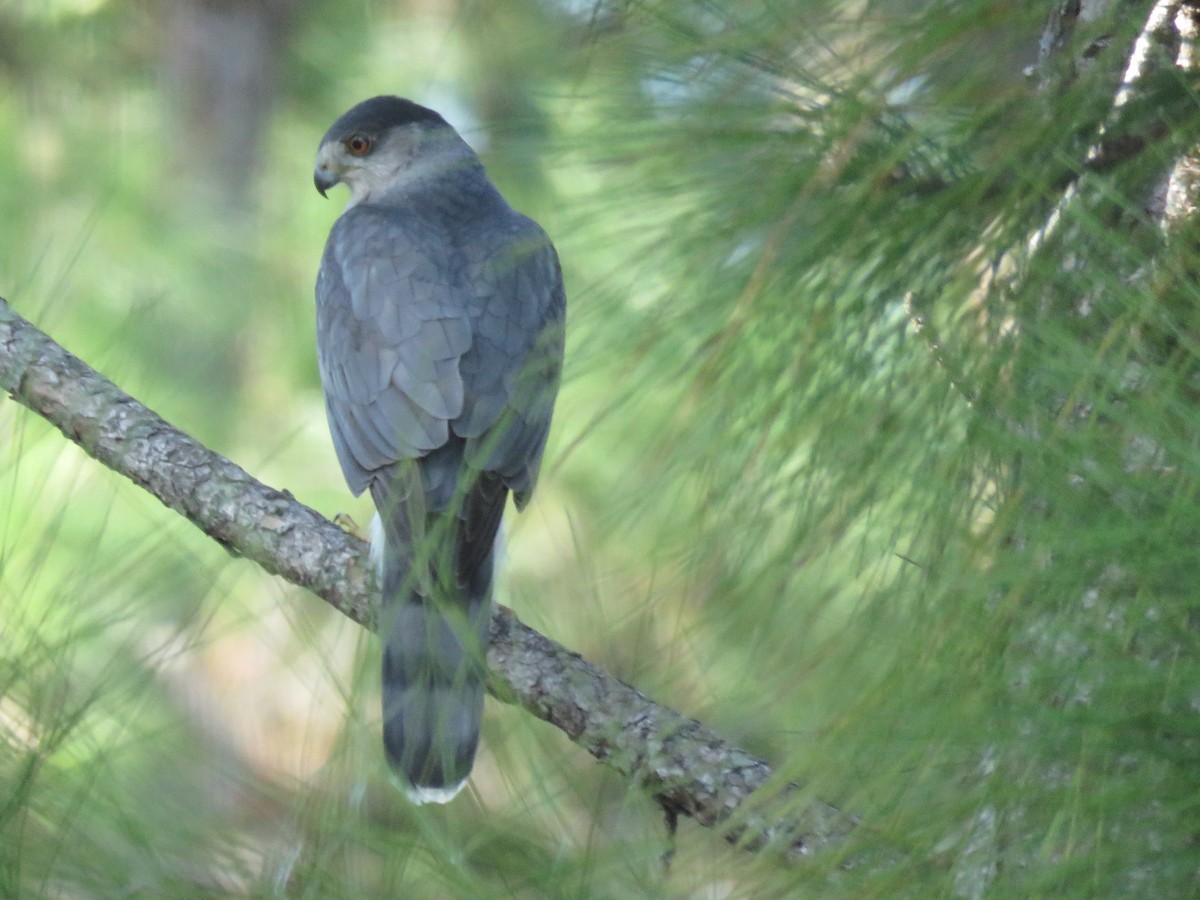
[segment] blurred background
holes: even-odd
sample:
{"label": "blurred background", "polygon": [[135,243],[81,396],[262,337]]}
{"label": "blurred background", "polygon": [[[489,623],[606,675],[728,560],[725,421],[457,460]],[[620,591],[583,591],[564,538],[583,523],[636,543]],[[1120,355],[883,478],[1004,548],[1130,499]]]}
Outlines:
{"label": "blurred background", "polygon": [[0,0],[0,292],[19,312],[181,429],[324,514],[371,515],[344,487],[326,429],[314,351],[312,286],[324,240],[345,195],[323,202],[310,181],[316,143],[337,114],[370,95],[395,92],[439,109],[479,151],[504,195],[549,231],[563,258],[570,310],[566,372],[539,492],[524,515],[509,517],[510,556],[497,597],[536,628],[769,761],[804,791],[860,815],[863,825],[842,848],[799,866],[727,846],[717,834],[682,820],[673,867],[660,810],[548,726],[490,699],[471,791],[447,808],[410,808],[388,784],[378,735],[377,642],[314,598],[236,559],[14,403],[0,403],[0,895],[19,897],[867,897],[1194,896],[1200,882],[1200,566],[1197,243],[1186,225],[1169,235],[1154,222],[1154,190],[1200,131],[1192,83],[1169,65],[1120,128],[1156,123],[1158,140],[1085,184],[1037,253],[1011,260],[1048,216],[1105,118],[1146,4],[1090,2],[1060,54],[1038,57],[1048,6],[988,0],[753,0],[724,4],[686,0],[385,0]]}

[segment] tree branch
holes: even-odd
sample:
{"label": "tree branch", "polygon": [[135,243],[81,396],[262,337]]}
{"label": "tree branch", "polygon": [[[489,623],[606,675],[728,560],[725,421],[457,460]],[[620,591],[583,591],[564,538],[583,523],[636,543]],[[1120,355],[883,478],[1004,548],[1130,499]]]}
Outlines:
{"label": "tree branch", "polygon": [[[366,545],[285,492],[271,488],[174,427],[20,317],[0,297],[0,389],[47,420],[97,460],[150,492],[229,550],[314,593],[358,623],[375,630],[374,576],[366,562]],[[853,820],[826,803],[813,800],[798,810],[796,785],[786,785],[767,797],[752,796],[773,774],[766,762],[720,739],[698,722],[657,703],[516,619],[509,611],[499,611],[492,621],[488,657],[494,695],[559,728],[596,758],[648,791],[669,814],[684,813],[748,850],[771,846],[797,857],[837,842],[855,826]]]}

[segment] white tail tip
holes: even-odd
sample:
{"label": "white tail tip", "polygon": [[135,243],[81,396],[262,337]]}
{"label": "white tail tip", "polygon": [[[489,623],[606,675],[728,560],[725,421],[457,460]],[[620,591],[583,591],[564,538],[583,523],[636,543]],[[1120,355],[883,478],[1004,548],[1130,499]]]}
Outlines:
{"label": "white tail tip", "polygon": [[453,786],[440,788],[430,787],[418,787],[410,784],[402,778],[393,774],[392,781],[405,795],[408,800],[414,805],[445,804],[454,799],[462,790],[466,784],[467,778]]}

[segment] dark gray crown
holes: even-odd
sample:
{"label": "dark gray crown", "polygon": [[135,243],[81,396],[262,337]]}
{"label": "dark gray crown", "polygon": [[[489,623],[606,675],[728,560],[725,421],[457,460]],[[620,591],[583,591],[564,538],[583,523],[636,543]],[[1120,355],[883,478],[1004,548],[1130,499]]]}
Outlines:
{"label": "dark gray crown", "polygon": [[341,140],[356,132],[377,138],[393,128],[404,125],[424,123],[449,127],[444,118],[435,111],[404,98],[384,95],[371,98],[356,105],[337,119],[322,138],[322,144],[332,140]]}

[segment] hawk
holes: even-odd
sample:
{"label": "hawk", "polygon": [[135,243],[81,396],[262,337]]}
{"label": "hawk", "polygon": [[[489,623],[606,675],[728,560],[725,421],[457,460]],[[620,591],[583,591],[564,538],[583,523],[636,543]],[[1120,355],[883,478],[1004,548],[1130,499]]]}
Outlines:
{"label": "hawk", "polygon": [[328,236],[316,283],[317,350],[330,431],[346,482],[355,496],[368,489],[377,511],[371,526],[371,554],[381,585],[383,739],[387,757],[411,801],[446,803],[460,791],[473,765],[481,723],[492,584],[502,517],[509,494],[522,509],[534,489],[548,434],[562,363],[565,297],[558,257],[547,235],[534,221],[512,209],[488,178],[478,156],[439,113],[406,99],[384,95],[361,102],[336,120],[319,143],[313,180],[321,195],[339,182],[349,187],[350,201]]}

